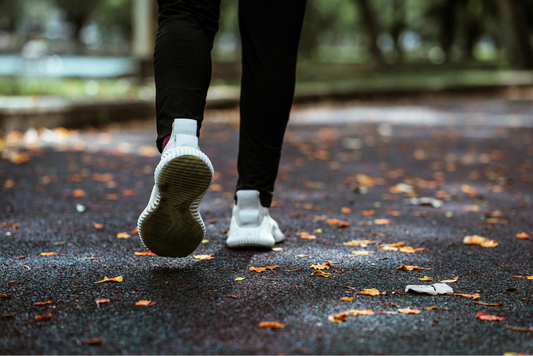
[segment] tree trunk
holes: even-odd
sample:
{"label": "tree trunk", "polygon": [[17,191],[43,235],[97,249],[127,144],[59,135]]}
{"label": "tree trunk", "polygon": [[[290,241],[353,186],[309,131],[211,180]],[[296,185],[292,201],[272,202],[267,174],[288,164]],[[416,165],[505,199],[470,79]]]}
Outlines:
{"label": "tree trunk", "polygon": [[382,54],[378,46],[378,30],[376,24],[375,19],[369,5],[368,0],[353,0],[358,5],[360,10],[363,17],[364,22],[371,40],[370,50],[373,61],[380,66],[383,62]]}
{"label": "tree trunk", "polygon": [[533,50],[530,41],[530,28],[526,21],[525,10],[523,0],[497,0],[500,8],[505,17],[506,17],[511,29],[513,43],[511,52],[513,57],[512,60],[519,68],[528,69],[533,69]]}
{"label": "tree trunk", "polygon": [[402,62],[404,53],[399,43],[399,38],[402,32],[405,28],[405,9],[404,0],[394,0],[393,4],[394,14],[394,22],[391,30],[391,34],[393,38],[395,48],[397,53],[396,62]]}

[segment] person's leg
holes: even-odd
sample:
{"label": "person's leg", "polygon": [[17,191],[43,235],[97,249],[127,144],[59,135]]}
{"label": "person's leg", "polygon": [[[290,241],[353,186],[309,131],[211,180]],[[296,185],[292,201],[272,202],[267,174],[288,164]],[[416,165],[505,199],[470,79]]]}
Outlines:
{"label": "person's leg", "polygon": [[220,0],[158,0],[159,7],[158,30],[154,54],[154,64],[156,88],[157,138],[157,148],[162,152],[163,140],[171,134],[174,118],[189,118],[197,121],[199,130],[203,117],[207,92],[211,77],[211,53],[214,37],[218,29],[218,23]]}
{"label": "person's leg", "polygon": [[239,177],[236,190],[259,190],[261,206],[270,207],[280,159],[283,139],[293,99],[294,93],[297,51],[305,9],[306,0],[241,0],[239,4],[239,21],[242,44],[242,70],[240,116],[241,114],[238,165]]}

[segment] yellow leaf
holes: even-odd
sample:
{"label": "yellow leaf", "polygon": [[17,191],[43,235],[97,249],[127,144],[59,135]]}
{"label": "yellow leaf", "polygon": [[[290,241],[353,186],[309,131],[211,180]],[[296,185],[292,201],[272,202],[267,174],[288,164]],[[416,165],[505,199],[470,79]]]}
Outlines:
{"label": "yellow leaf", "polygon": [[322,270],[318,270],[313,273],[318,276],[322,276],[327,278],[327,277],[331,276],[331,273],[327,273],[320,271]]}
{"label": "yellow leaf", "polygon": [[343,297],[342,296],[341,301],[352,301],[355,299],[352,297]]}
{"label": "yellow leaf", "polygon": [[424,281],[429,281],[433,280],[433,277],[424,276],[423,278],[419,278],[419,280]]}
{"label": "yellow leaf", "polygon": [[404,247],[400,247],[399,251],[405,253],[414,253],[425,250],[425,248],[418,248],[414,249],[414,248],[410,246],[406,246]]}
{"label": "yellow leaf", "polygon": [[375,219],[374,222],[374,224],[378,225],[382,225],[391,224],[393,221],[389,219]]}
{"label": "yellow leaf", "polygon": [[379,241],[363,240],[351,240],[351,241],[343,243],[343,245],[348,246],[357,246],[366,247],[367,245],[374,244],[379,244]]}
{"label": "yellow leaf", "polygon": [[498,244],[496,240],[485,238],[481,236],[476,235],[472,235],[470,236],[465,236],[463,240],[464,245],[465,244],[474,245],[480,245],[483,247],[494,247],[498,246]]}
{"label": "yellow leaf", "polygon": [[374,314],[374,311],[370,309],[364,310],[357,310],[353,309],[350,311],[352,315],[356,316],[361,315],[370,315]]}
{"label": "yellow leaf", "polygon": [[43,252],[39,254],[42,256],[54,256],[59,254],[55,252],[54,252]]}
{"label": "yellow leaf", "polygon": [[108,278],[106,275],[103,280],[94,283],[97,284],[107,282],[122,282],[124,277],[120,276],[112,278]]}
{"label": "yellow leaf", "polygon": [[257,268],[252,266],[252,267],[249,268],[250,271],[262,272],[266,270],[266,268]]}
{"label": "yellow leaf", "polygon": [[328,320],[335,323],[339,323],[343,322],[347,320],[349,315],[349,312],[346,311],[341,313],[335,314],[328,316]]}
{"label": "yellow leaf", "polygon": [[151,300],[141,300],[135,303],[136,306],[150,306],[155,304],[155,302],[151,302]]}
{"label": "yellow leaf", "polygon": [[95,223],[93,224],[94,228],[99,229],[103,228],[104,226],[104,225],[99,223]]}
{"label": "yellow leaf", "polygon": [[325,264],[319,265],[311,264],[310,267],[311,268],[320,270],[325,269],[329,269],[331,267],[331,263],[327,262]]}
{"label": "yellow leaf", "polygon": [[281,251],[284,249],[280,247],[274,247],[273,246],[272,251]]}
{"label": "yellow leaf", "polygon": [[135,255],[140,256],[158,256],[152,252],[148,251],[149,252],[135,252]]}
{"label": "yellow leaf", "polygon": [[119,238],[129,238],[132,236],[130,235],[126,232],[120,232],[119,234],[118,232],[116,237]]}
{"label": "yellow leaf", "polygon": [[353,254],[357,256],[373,254],[375,252],[371,251],[352,251],[352,255]]}
{"label": "yellow leaf", "polygon": [[234,280],[236,281],[241,281],[245,279],[245,277],[239,277]]}
{"label": "yellow leaf", "polygon": [[374,296],[381,294],[379,290],[374,288],[370,289],[365,289],[362,291],[361,291],[354,294],[358,294]]}
{"label": "yellow leaf", "polygon": [[398,309],[398,312],[405,314],[419,314],[420,312],[420,310],[415,309],[411,309],[409,306],[408,308],[400,309]]}
{"label": "yellow leaf", "polygon": [[210,260],[214,258],[212,253],[208,255],[196,255],[192,256],[196,259],[203,260]]}

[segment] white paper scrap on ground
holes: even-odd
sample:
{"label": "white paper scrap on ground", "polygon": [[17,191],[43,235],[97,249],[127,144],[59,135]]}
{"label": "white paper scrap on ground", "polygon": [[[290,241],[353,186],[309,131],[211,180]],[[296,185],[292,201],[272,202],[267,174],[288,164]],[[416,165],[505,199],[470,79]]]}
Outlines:
{"label": "white paper scrap on ground", "polygon": [[444,294],[449,293],[453,293],[453,289],[448,285],[443,283],[436,283],[432,285],[410,285],[406,286],[405,291],[406,292],[410,291],[411,290],[420,293],[426,293],[432,295]]}

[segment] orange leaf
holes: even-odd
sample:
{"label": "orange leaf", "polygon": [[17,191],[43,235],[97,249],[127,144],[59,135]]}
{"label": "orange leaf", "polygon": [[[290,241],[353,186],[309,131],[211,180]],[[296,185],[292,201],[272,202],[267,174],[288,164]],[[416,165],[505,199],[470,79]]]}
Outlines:
{"label": "orange leaf", "polygon": [[516,237],[520,239],[530,239],[530,237],[527,233],[523,232],[522,233],[516,234]]}
{"label": "orange leaf", "polygon": [[360,291],[355,293],[355,294],[359,294],[366,295],[374,296],[382,294],[385,294],[385,292],[381,292],[377,289],[374,288],[370,289],[364,289],[364,291]]}
{"label": "orange leaf", "polygon": [[476,318],[478,318],[482,320],[491,321],[502,321],[506,320],[506,317],[502,316],[492,315],[484,313],[477,313],[476,316]]}
{"label": "orange leaf", "polygon": [[311,264],[310,267],[311,268],[320,270],[325,269],[329,269],[331,267],[331,263],[327,262],[328,263],[325,263],[321,265],[319,265]]}
{"label": "orange leaf", "polygon": [[348,227],[351,225],[346,221],[340,221],[336,226],[339,228],[343,228]]}
{"label": "orange leaf", "polygon": [[472,295],[467,294],[453,293],[447,293],[447,295],[453,295],[465,297],[468,298],[477,299],[481,296],[477,293],[476,293]]}
{"label": "orange leaf", "polygon": [[399,251],[405,253],[414,253],[425,250],[425,248],[418,248],[414,249],[414,248],[410,246],[400,247]]}
{"label": "orange leaf", "polygon": [[287,325],[284,324],[279,322],[273,321],[265,321],[267,322],[263,322],[259,323],[259,327],[272,330],[272,329],[283,328]]}
{"label": "orange leaf", "polygon": [[277,265],[273,265],[275,266],[266,266],[266,268],[272,271],[277,267],[279,266]]}
{"label": "orange leaf", "polygon": [[424,308],[427,310],[444,310],[448,311],[450,309],[444,308],[443,308],[433,305],[434,306],[426,307]]}
{"label": "orange leaf", "polygon": [[347,207],[342,207],[341,210],[342,213],[345,214],[349,214],[351,213],[351,209]]}
{"label": "orange leaf", "polygon": [[238,296],[236,295],[229,295],[229,297],[236,299],[238,299]]}
{"label": "orange leaf", "polygon": [[203,260],[210,260],[214,258],[212,253],[208,255],[196,255],[192,256],[196,259]]}
{"label": "orange leaf", "polygon": [[148,251],[149,252],[135,252],[135,255],[140,256],[158,256],[152,252]]}
{"label": "orange leaf", "polygon": [[393,216],[398,217],[404,215],[401,212],[397,211],[387,211],[387,216]]}
{"label": "orange leaf", "polygon": [[393,221],[389,219],[375,219],[374,222],[374,224],[379,225],[384,225],[391,224]]}
{"label": "orange leaf", "polygon": [[326,278],[332,275],[330,274],[332,273],[327,273],[320,271],[322,270],[318,270],[313,273],[314,274],[320,276],[326,277]]}
{"label": "orange leaf", "polygon": [[343,297],[342,296],[341,301],[352,301],[355,299],[352,297]]}
{"label": "orange leaf", "polygon": [[135,303],[136,306],[151,306],[155,304],[156,304],[156,302],[152,302],[149,300],[141,300]]}
{"label": "orange leaf", "polygon": [[328,320],[335,323],[339,323],[343,322],[347,320],[349,315],[349,312],[346,311],[341,313],[335,314],[328,316]]}
{"label": "orange leaf", "polygon": [[409,271],[416,270],[433,270],[430,268],[424,268],[417,266],[409,266],[403,265],[401,266],[396,268],[396,269],[401,270],[405,270]]}
{"label": "orange leaf", "polygon": [[357,255],[355,256],[366,255],[372,254],[375,252],[371,251],[352,251],[352,254]]}
{"label": "orange leaf", "polygon": [[379,246],[380,248],[381,249],[387,251],[398,251],[398,248],[404,245],[406,243],[404,242],[397,242],[399,243],[389,244],[383,244]]}
{"label": "orange leaf", "polygon": [[135,191],[130,189],[124,189],[126,190],[122,190],[121,193],[124,196],[131,196],[135,195]]}
{"label": "orange leaf", "polygon": [[52,256],[59,255],[59,253],[53,252],[43,252],[39,254],[42,256]]}
{"label": "orange leaf", "polygon": [[405,314],[419,314],[420,312],[420,310],[416,309],[411,309],[409,306],[408,308],[400,309],[398,309],[398,312]]}
{"label": "orange leaf", "polygon": [[35,320],[50,320],[53,316],[54,315],[47,313],[49,314],[35,316]]}
{"label": "orange leaf", "polygon": [[375,213],[375,211],[373,210],[363,210],[359,213],[363,216],[373,216]]}
{"label": "orange leaf", "polygon": [[306,235],[301,235],[300,237],[303,239],[314,240],[318,238],[314,235],[310,235],[308,234]]}
{"label": "orange leaf", "polygon": [[118,198],[118,194],[114,193],[108,193],[105,198],[107,199],[105,200],[117,200]]}
{"label": "orange leaf", "polygon": [[348,246],[357,246],[366,247],[367,245],[374,244],[379,244],[379,241],[363,240],[351,240],[351,241],[343,243],[343,245]]}
{"label": "orange leaf", "polygon": [[112,278],[108,278],[107,276],[104,276],[104,279],[100,281],[94,283],[97,284],[107,282],[122,282],[124,277],[120,276]]}
{"label": "orange leaf", "polygon": [[99,223],[95,223],[93,224],[94,228],[99,229],[103,228],[104,226],[104,225]]}
{"label": "orange leaf", "polygon": [[419,280],[424,281],[429,281],[433,280],[433,277],[424,276],[423,278],[419,278]]}
{"label": "orange leaf", "polygon": [[361,315],[370,315],[374,314],[374,311],[370,309],[364,310],[357,310],[353,309],[350,311],[352,315],[356,316]]}
{"label": "orange leaf", "polygon": [[129,238],[132,236],[126,232],[120,232],[119,234],[118,232],[116,237],[119,238]]}
{"label": "orange leaf", "polygon": [[84,190],[80,189],[75,189],[72,193],[73,196],[77,198],[84,197],[86,196],[86,194]]}
{"label": "orange leaf", "polygon": [[250,271],[262,272],[266,270],[266,268],[257,268],[252,266],[252,267],[249,268]]}
{"label": "orange leaf", "polygon": [[20,228],[21,224],[19,223],[12,223],[2,222],[1,225],[2,227],[7,228],[13,228],[15,229]]}
{"label": "orange leaf", "polygon": [[471,235],[473,236],[465,236],[463,240],[464,245],[465,244],[474,245],[480,245],[483,247],[494,247],[498,246],[498,244],[496,240],[485,238],[481,236],[475,235]]}
{"label": "orange leaf", "polygon": [[99,304],[106,303],[110,302],[110,299],[100,298],[102,299],[99,299],[95,300],[96,304]]}
{"label": "orange leaf", "polygon": [[531,280],[533,280],[533,275],[531,276],[512,276],[515,278],[525,278]]}
{"label": "orange leaf", "polygon": [[44,302],[36,302],[32,305],[37,306],[42,306],[47,305],[52,303],[51,301],[48,301]]}

